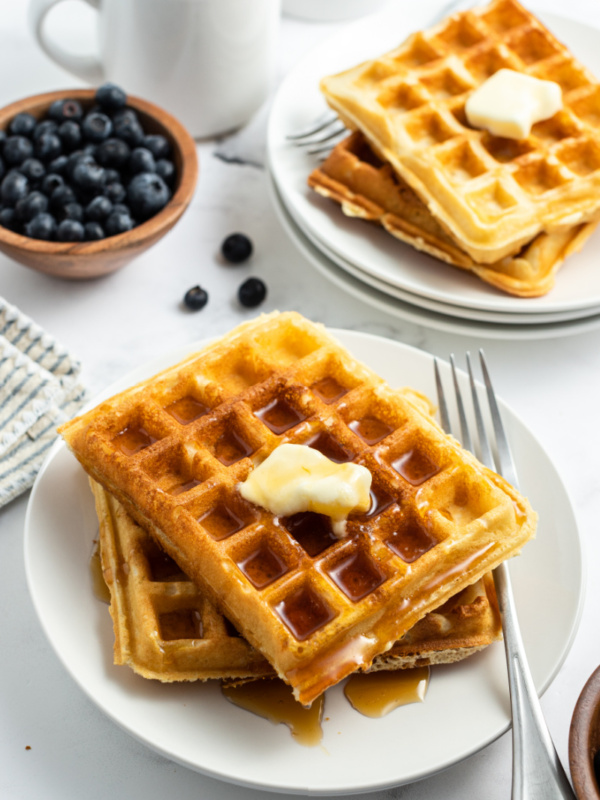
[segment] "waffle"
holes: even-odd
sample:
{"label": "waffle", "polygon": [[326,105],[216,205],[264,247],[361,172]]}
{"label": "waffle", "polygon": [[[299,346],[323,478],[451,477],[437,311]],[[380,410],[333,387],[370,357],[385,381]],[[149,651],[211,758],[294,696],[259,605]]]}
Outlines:
{"label": "waffle", "polygon": [[[228,683],[274,675],[269,663],[240,636],[237,631],[145,530],[138,525],[116,500],[94,481],[90,481],[99,522],[99,540],[102,572],[110,594],[110,609],[114,631],[114,664],[128,666],[144,678],[166,682],[220,679]],[[441,608],[429,613],[385,653],[375,658],[369,670],[393,670],[436,664],[452,663],[468,657],[501,637],[501,623],[493,581],[487,574],[474,585],[463,590]]]}
{"label": "waffle", "polygon": [[[321,88],[328,103],[351,130],[361,129],[378,156],[392,167],[420,197],[437,221],[475,262],[489,265],[517,252],[540,233],[564,230],[600,216],[600,84],[535,17],[514,0],[494,0],[488,5],[453,15],[429,30],[413,34],[397,49],[321,81]],[[463,107],[471,93],[500,68],[508,68],[561,85],[564,108],[550,119],[535,124],[526,140],[507,140],[468,126]]]}
{"label": "waffle", "polygon": [[[180,363],[114,397],[60,428],[65,440],[89,474],[111,492],[193,580],[209,594],[247,640],[263,654],[302,704],[309,704],[326,689],[388,649],[420,619],[520,549],[535,534],[536,516],[528,502],[501,478],[484,467],[414,404],[357,361],[322,327],[293,312],[273,313],[246,323]],[[237,487],[258,463],[283,441],[311,446],[339,462],[355,460],[373,473],[372,504],[367,514],[349,517],[345,538],[334,538],[329,518],[305,513],[283,520],[243,500]]]}
{"label": "waffle", "polygon": [[556,274],[567,256],[579,250],[597,226],[596,222],[579,224],[564,231],[540,234],[517,255],[509,256],[494,264],[486,265],[478,264],[454,242],[430,213],[425,205],[403,180],[396,174],[390,165],[379,160],[360,131],[355,131],[336,146],[326,160],[309,175],[308,183],[318,193],[339,203],[348,216],[376,222],[395,237],[417,249],[455,266],[473,273],[485,282],[509,294],[521,297],[534,297],[544,295],[554,286]]}

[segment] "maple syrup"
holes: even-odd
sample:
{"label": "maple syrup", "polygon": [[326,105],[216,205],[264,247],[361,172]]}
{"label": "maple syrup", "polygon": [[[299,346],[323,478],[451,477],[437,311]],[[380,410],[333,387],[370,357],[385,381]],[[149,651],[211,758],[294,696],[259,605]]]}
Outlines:
{"label": "maple syrup", "polygon": [[197,519],[217,542],[226,538],[243,529],[247,523],[240,517],[229,507],[223,504],[211,509]]}
{"label": "maple syrup", "polygon": [[354,420],[349,423],[348,427],[365,441],[369,445],[374,445],[390,434],[393,430],[393,428],[379,419],[372,417],[365,417],[359,420]]}
{"label": "maple syrup", "polygon": [[274,724],[285,724],[290,728],[292,735],[297,742],[305,746],[317,746],[322,738],[322,721],[324,701],[323,695],[316,699],[309,708],[304,707],[294,698],[291,688],[278,678],[250,682],[237,686],[221,686],[222,693],[229,701],[238,706],[268,720]]}
{"label": "maple syrup", "polygon": [[328,571],[331,578],[351,601],[357,602],[380,586],[385,581],[386,576],[364,552],[358,551],[350,554]]}
{"label": "maple syrup", "polygon": [[440,468],[423,453],[416,449],[411,449],[400,456],[397,460],[392,463],[392,467],[408,482],[412,485],[416,486],[421,484],[439,472]]}
{"label": "maple syrup", "polygon": [[279,435],[298,424],[306,418],[283,398],[278,397],[271,401],[264,407],[254,412],[256,417],[262,421],[270,430]]}
{"label": "maple syrup", "polygon": [[178,422],[183,425],[187,425],[208,413],[210,409],[206,406],[190,396],[186,396],[177,400],[165,407],[165,410]]}
{"label": "maple syrup", "polygon": [[349,678],[344,687],[344,694],[354,709],[367,717],[378,718],[385,716],[399,706],[424,701],[430,677],[429,667],[416,667],[411,669],[391,671],[381,671],[369,673],[356,673]]}
{"label": "maple syrup", "polygon": [[329,622],[336,616],[335,611],[329,607],[321,597],[309,586],[305,585],[300,587],[291,593],[275,606],[275,610],[281,619],[298,641],[302,641]]}
{"label": "maple syrup", "polygon": [[336,401],[346,394],[348,390],[343,386],[337,382],[334,378],[327,376],[311,386],[312,391],[326,404],[330,404]]}
{"label": "maple syrup", "polygon": [[94,594],[98,600],[108,604],[110,603],[110,594],[109,589],[104,578],[101,561],[99,545],[100,544],[96,543],[90,561],[90,569]]}
{"label": "maple syrup", "polygon": [[289,571],[284,560],[266,544],[262,543],[258,547],[247,555],[242,560],[238,562],[238,566],[254,586],[258,589],[262,589]]}
{"label": "maple syrup", "polygon": [[353,458],[353,454],[344,447],[329,433],[323,431],[305,442],[306,445],[317,450],[330,460],[339,463],[350,462]]}
{"label": "maple syrup", "polygon": [[331,519],[325,515],[312,512],[301,512],[281,520],[284,526],[312,559],[338,540],[333,531]]}
{"label": "maple syrup", "polygon": [[215,447],[215,455],[225,466],[229,466],[246,457],[252,454],[254,448],[237,434],[235,430],[227,430],[217,441]]}
{"label": "maple syrup", "polygon": [[134,455],[157,441],[157,438],[153,437],[149,432],[142,427],[132,427],[128,426],[113,438],[112,442],[124,455],[129,456]]}

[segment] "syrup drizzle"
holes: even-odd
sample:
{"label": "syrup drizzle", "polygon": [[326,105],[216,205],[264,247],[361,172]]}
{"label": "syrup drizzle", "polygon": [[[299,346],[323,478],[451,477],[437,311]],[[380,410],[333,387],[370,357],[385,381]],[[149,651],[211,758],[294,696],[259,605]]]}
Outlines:
{"label": "syrup drizzle", "polygon": [[274,678],[249,682],[238,686],[221,686],[222,693],[230,702],[267,720],[274,724],[286,724],[290,729],[293,737],[300,744],[306,746],[316,746],[321,742],[323,732],[321,725],[324,701],[322,695],[308,708],[301,705],[293,696],[291,688],[279,679]]}
{"label": "syrup drizzle", "polygon": [[[322,727],[324,695],[318,697],[308,709],[295,700],[291,688],[278,678],[251,681],[238,686],[221,686],[222,693],[233,704],[273,723],[287,725],[296,741],[305,746],[316,746],[321,742],[323,733]],[[345,684],[344,693],[351,706],[360,713],[371,718],[381,718],[400,706],[424,701],[430,678],[429,666],[403,670],[353,674]]]}
{"label": "syrup drizzle", "polygon": [[356,673],[349,678],[344,688],[344,694],[352,706],[363,715],[374,718],[381,718],[400,706],[424,701],[430,677],[429,667],[418,667],[412,669],[392,671],[381,671],[370,673]]}

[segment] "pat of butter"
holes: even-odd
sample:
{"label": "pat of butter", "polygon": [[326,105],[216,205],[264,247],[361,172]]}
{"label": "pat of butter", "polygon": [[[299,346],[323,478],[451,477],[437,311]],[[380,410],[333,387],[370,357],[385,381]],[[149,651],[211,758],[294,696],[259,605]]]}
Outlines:
{"label": "pat of butter", "polygon": [[485,129],[497,136],[514,139],[522,139],[528,136],[533,124],[551,117],[563,107],[561,87],[556,83],[540,79],[508,69],[501,69],[495,73],[470,95],[465,106],[466,117],[471,126]]}
{"label": "pat of butter", "polygon": [[278,516],[289,516],[300,512],[311,511],[332,517],[334,534],[344,536],[346,517],[353,511],[363,512],[368,510],[370,502],[371,473],[366,467],[351,463],[337,464],[316,450],[307,446],[286,443],[279,446],[249,475],[245,482],[239,484],[238,489],[245,499],[268,510]]}

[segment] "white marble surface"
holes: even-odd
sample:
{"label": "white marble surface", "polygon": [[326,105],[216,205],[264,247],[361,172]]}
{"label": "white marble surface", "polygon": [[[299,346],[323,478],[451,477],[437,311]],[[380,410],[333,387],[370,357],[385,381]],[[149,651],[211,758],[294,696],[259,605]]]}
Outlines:
{"label": "white marble surface", "polygon": [[[581,626],[563,668],[541,701],[561,758],[566,762],[569,725],[576,699],[588,676],[600,662],[600,639],[597,635],[600,586],[593,573],[600,559],[600,541],[597,534],[600,500],[597,409],[600,405],[600,332],[528,343],[477,340],[471,337],[433,331],[385,315],[337,290],[303,260],[280,226],[269,203],[263,165],[265,110],[244,132],[220,142],[202,142],[198,147],[202,174],[193,204],[178,226],[151,251],[114,276],[97,282],[69,283],[46,278],[0,256],[0,294],[66,344],[83,360],[83,378],[93,393],[168,347],[224,332],[255,312],[243,310],[235,300],[238,285],[248,274],[264,278],[270,291],[261,310],[294,309],[329,325],[376,333],[408,343],[442,357],[484,345],[500,393],[532,430],[556,464],[571,495],[576,510],[590,575]],[[58,660],[40,628],[26,588],[23,559],[23,527],[28,496],[23,496],[0,511],[0,599],[3,653],[0,666],[0,796],[9,800],[57,800],[164,797],[256,800],[264,794],[211,780],[164,759],[117,728],[78,688]],[[468,760],[417,784],[368,795],[369,800],[388,798],[457,800],[472,797],[499,800],[510,796],[510,738],[508,734]],[[25,23],[26,2],[0,0],[0,105],[23,95],[76,84],[36,50]],[[313,45],[340,28],[340,24],[312,24],[283,19],[279,78]],[[58,12],[53,27],[63,27],[77,50],[93,45],[91,12],[70,2],[68,12]],[[256,248],[251,263],[238,267],[223,266],[217,255],[223,236],[238,229],[250,235]],[[209,306],[195,314],[180,307],[185,289],[199,282],[210,292]],[[568,14],[600,27],[600,7],[595,0],[570,0]],[[565,14],[567,10],[560,0],[540,0],[538,7]]]}

